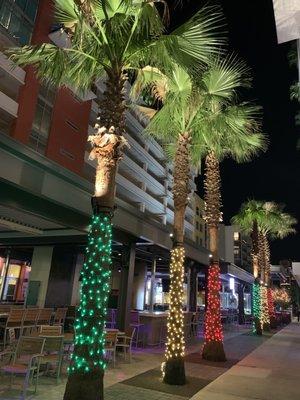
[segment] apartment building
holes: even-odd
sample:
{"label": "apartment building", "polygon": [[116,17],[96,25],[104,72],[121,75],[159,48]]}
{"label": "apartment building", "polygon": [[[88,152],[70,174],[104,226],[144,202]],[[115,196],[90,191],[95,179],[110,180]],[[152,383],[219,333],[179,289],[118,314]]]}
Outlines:
{"label": "apartment building", "polygon": [[208,248],[208,238],[206,226],[205,221],[203,217],[205,208],[205,203],[203,199],[195,192],[193,194],[194,216],[194,233],[193,237],[196,244],[202,246],[206,248]]}
{"label": "apartment building", "polygon": [[[93,189],[95,163],[88,158],[87,136],[91,131],[98,112],[98,101],[105,83],[100,78],[88,93],[80,97],[70,88],[48,88],[39,82],[32,67],[22,69],[12,64],[3,53],[5,48],[33,43],[51,42],[59,46],[67,46],[68,38],[63,31],[53,26],[53,5],[51,0],[0,0],[0,7],[0,245],[0,273],[2,284],[0,291],[0,300],[24,300],[25,293],[29,293],[32,304],[66,304],[75,301],[78,290],[78,278],[91,210],[90,199]],[[119,167],[117,178],[116,201],[117,207],[114,219],[114,262],[113,289],[119,291],[122,280],[130,278],[144,282],[137,275],[147,273],[155,263],[157,271],[166,269],[171,245],[170,235],[174,212],[174,206],[171,193],[172,179],[172,165],[167,159],[161,146],[153,139],[146,139],[142,133],[145,122],[144,116],[128,111],[126,115],[126,136],[129,146]],[[187,208],[185,224],[186,250],[188,260],[200,265],[208,265],[208,251],[195,241],[194,206],[192,200]],[[61,288],[59,299],[55,298],[54,289],[59,284]],[[132,275],[121,265],[127,265],[136,270]],[[195,190],[195,184],[191,179],[191,188]],[[124,289],[126,297],[131,294]]]}

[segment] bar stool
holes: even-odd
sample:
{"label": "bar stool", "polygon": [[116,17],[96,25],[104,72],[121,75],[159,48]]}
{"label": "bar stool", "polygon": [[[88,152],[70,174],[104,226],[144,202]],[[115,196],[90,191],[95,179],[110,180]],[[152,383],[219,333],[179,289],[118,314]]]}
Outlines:
{"label": "bar stool", "polygon": [[138,345],[141,341],[142,345],[144,341],[143,338],[140,338],[140,331],[144,326],[145,325],[140,323],[140,318],[139,313],[140,312],[131,310],[130,315],[130,326],[134,328],[135,328],[135,337],[134,339],[135,347],[138,347]]}

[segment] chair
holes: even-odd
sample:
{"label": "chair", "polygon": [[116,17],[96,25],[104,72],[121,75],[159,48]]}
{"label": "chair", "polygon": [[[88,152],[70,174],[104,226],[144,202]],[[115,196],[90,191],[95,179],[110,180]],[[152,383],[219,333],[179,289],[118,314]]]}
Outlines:
{"label": "chair", "polygon": [[30,309],[26,309],[25,312],[23,320],[22,330],[22,334],[27,333],[27,330],[29,330],[29,334],[31,332],[33,328],[36,328],[37,321],[39,314],[39,309],[37,308],[28,308]]}
{"label": "chair", "polygon": [[53,321],[53,325],[60,325],[64,330],[64,325],[68,309],[67,307],[65,308],[57,308],[57,311],[56,309]]}
{"label": "chair", "polygon": [[126,355],[129,354],[129,360],[131,363],[132,349],[133,339],[134,337],[136,328],[132,327],[128,327],[130,328],[126,331],[126,335],[124,336],[118,336],[117,339],[117,343],[116,345],[117,349],[119,348],[123,349],[124,358],[126,361]]}
{"label": "chair", "polygon": [[6,320],[1,323],[0,324],[0,330],[2,327],[3,331],[3,346],[5,349],[6,343],[7,333],[9,328],[19,329],[21,333],[25,309],[21,309],[15,308],[17,309],[11,309],[11,310]]}
{"label": "chair", "polygon": [[3,352],[1,355],[1,357],[8,354],[11,356],[8,364],[1,367],[1,372],[11,375],[11,380],[10,387],[14,375],[23,375],[25,379],[22,386],[22,390],[21,399],[24,400],[25,399],[30,380],[35,379],[35,393],[36,393],[38,382],[40,363],[41,357],[43,357],[43,351],[45,343],[45,338],[35,338],[22,336],[19,340],[15,351]]}
{"label": "chair", "polygon": [[135,331],[135,335],[134,342],[136,347],[138,347],[138,343],[141,342],[143,343],[143,339],[139,339],[140,335],[140,331],[143,326],[145,325],[140,323],[140,318],[139,313],[140,312],[131,310],[130,315],[130,326],[137,329]]}
{"label": "chair", "polygon": [[116,352],[117,338],[118,332],[108,332],[106,333],[105,342],[106,340],[104,351],[105,349],[105,354],[107,354],[109,355],[109,359],[112,359],[114,368],[115,366],[116,356]]}
{"label": "chair", "polygon": [[0,305],[0,314],[9,314],[10,310],[11,310],[11,306],[9,305]]}
{"label": "chair", "polygon": [[106,324],[107,328],[112,328],[113,330],[116,326],[116,310],[114,309],[109,308],[108,310]]}
{"label": "chair", "polygon": [[39,309],[39,312],[37,321],[36,325],[39,329],[41,325],[50,325],[51,315],[52,317],[53,309],[51,308],[41,308],[43,309]]}
{"label": "chair", "polygon": [[191,332],[193,336],[197,336],[199,330],[202,325],[203,327],[204,319],[204,313],[198,312],[196,312],[193,316],[191,323]]}
{"label": "chair", "polygon": [[53,326],[49,325],[41,325],[40,327],[39,336],[60,336],[62,333],[62,327],[58,325]]}
{"label": "chair", "polygon": [[[49,365],[54,365],[56,370],[56,380],[58,385],[61,372],[62,364],[64,353],[64,336],[49,336],[45,334],[40,334],[40,338],[45,338],[44,355],[41,361],[41,365],[46,365],[46,374],[49,369]],[[56,328],[62,328],[57,326]]]}

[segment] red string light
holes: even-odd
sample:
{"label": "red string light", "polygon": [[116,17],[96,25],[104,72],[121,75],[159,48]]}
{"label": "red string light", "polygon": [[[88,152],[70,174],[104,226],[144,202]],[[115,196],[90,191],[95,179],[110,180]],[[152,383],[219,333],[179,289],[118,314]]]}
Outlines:
{"label": "red string light", "polygon": [[268,306],[269,316],[270,318],[274,318],[275,316],[275,309],[274,305],[272,289],[270,288],[268,288],[268,295],[267,293],[268,299]]}
{"label": "red string light", "polygon": [[204,346],[208,343],[213,341],[216,342],[223,342],[223,334],[221,321],[220,302],[220,291],[221,287],[219,275],[220,273],[220,269],[218,263],[213,263],[209,268],[208,274],[207,291],[207,303],[205,321],[205,342]]}

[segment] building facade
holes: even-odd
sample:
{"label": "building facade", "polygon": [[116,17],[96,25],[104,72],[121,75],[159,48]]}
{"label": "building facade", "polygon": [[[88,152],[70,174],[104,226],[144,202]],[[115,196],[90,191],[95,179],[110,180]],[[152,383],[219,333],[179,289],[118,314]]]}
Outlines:
{"label": "building facade", "polygon": [[193,194],[193,198],[194,220],[194,233],[193,237],[196,244],[202,246],[206,248],[208,248],[208,239],[207,230],[204,218],[203,217],[205,209],[205,203],[203,199],[195,192]]}
{"label": "building facade", "polygon": [[[32,67],[20,68],[12,64],[2,51],[8,47],[49,42],[66,47],[68,39],[63,31],[53,29],[53,5],[51,0],[40,1],[36,0],[2,0],[0,6],[0,194],[0,295],[2,301],[24,301],[26,293],[30,304],[49,305],[73,304],[77,302],[79,285],[78,281],[91,211],[90,200],[93,190],[95,163],[89,159],[87,136],[92,131],[98,112],[98,102],[101,97],[105,83],[100,78],[84,97],[77,95],[72,88],[49,88],[39,82]],[[137,299],[133,292],[145,293],[147,274],[157,276],[167,272],[171,242],[170,235],[174,212],[174,205],[171,192],[172,180],[172,164],[168,162],[161,146],[153,139],[145,139],[142,133],[145,121],[143,117],[132,111],[126,111],[126,138],[130,144],[118,169],[116,195],[117,208],[114,216],[113,267],[111,302],[121,302],[128,305],[129,299],[135,309],[146,301],[141,293]],[[192,200],[186,210],[185,228],[187,263],[204,266],[208,264],[208,251],[195,240],[194,207]],[[190,183],[193,191],[195,186],[192,179]]]}

